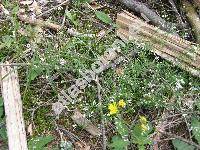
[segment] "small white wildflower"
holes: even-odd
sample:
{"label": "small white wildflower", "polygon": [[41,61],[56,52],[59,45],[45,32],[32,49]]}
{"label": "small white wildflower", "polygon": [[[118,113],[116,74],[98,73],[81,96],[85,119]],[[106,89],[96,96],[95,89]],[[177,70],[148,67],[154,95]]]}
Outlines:
{"label": "small white wildflower", "polygon": [[29,43],[25,46],[28,48],[32,47],[31,46]]}
{"label": "small white wildflower", "polygon": [[183,86],[181,85],[185,84],[184,80],[182,79],[177,79],[176,83],[176,87],[175,90],[179,90],[183,88]]}
{"label": "small white wildflower", "polygon": [[174,89],[178,90],[183,88],[181,84],[179,83],[181,82],[176,82],[176,88]]}
{"label": "small white wildflower", "polygon": [[62,57],[60,60],[60,65],[65,65],[66,63],[66,62]]}
{"label": "small white wildflower", "polygon": [[75,124],[71,126],[74,128],[78,126]]}
{"label": "small white wildflower", "polygon": [[57,10],[62,10],[63,8],[62,7],[58,7]]}

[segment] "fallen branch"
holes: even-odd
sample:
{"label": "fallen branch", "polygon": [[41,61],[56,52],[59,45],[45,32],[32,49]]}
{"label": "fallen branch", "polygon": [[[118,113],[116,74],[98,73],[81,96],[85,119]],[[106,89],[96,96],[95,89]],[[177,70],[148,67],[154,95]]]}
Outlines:
{"label": "fallen branch", "polygon": [[190,23],[195,34],[196,39],[198,44],[200,44],[200,19],[197,13],[196,12],[196,11],[192,4],[187,1],[188,0],[184,0],[182,1],[186,14],[188,19]]}
{"label": "fallen branch", "polygon": [[24,122],[22,112],[22,104],[20,92],[18,77],[17,72],[15,68],[14,69],[9,66],[1,66],[0,69],[1,83],[1,87],[4,104],[6,117],[6,123],[8,139],[9,150],[28,150],[27,145],[26,135]]}
{"label": "fallen branch", "polygon": [[188,25],[184,23],[182,18],[178,10],[174,1],[175,0],[169,0],[170,5],[171,3],[172,9],[175,13],[178,21],[180,25],[182,25],[183,28],[187,26]]}
{"label": "fallen branch", "polygon": [[57,24],[46,21],[44,21],[40,19],[32,19],[24,15],[18,15],[18,18],[22,21],[26,23],[28,23],[32,25],[36,25],[41,27],[50,28],[57,31],[61,29],[61,26]]}
{"label": "fallen branch", "polygon": [[69,2],[69,0],[67,0],[61,3],[56,6],[55,6],[48,10],[38,15],[36,18],[38,18],[44,15],[45,14],[46,14],[59,7]]}
{"label": "fallen branch", "polygon": [[98,76],[97,75],[96,81],[98,94],[99,104],[101,116],[102,131],[102,134],[103,148],[101,149],[106,150],[107,144],[106,146],[107,141],[106,143],[107,138],[106,140],[105,127],[105,123],[102,107],[103,107],[102,103],[101,90],[101,85],[100,85]]}
{"label": "fallen branch", "polygon": [[159,16],[152,10],[148,8],[145,4],[134,0],[119,0],[121,3],[131,10],[135,12],[139,13],[147,18],[155,25],[159,27],[164,30],[169,31],[171,31],[172,27],[177,25],[174,24],[169,22],[167,22]]}
{"label": "fallen branch", "polygon": [[179,37],[165,32],[159,29],[149,25],[137,17],[127,12],[118,13],[116,22],[119,27],[117,31],[117,35],[125,41],[134,40],[136,40],[142,43],[146,43],[150,47],[150,51],[156,54],[169,61],[187,71],[196,76],[200,77],[200,53],[199,48],[198,46],[194,46],[191,42],[185,40]]}

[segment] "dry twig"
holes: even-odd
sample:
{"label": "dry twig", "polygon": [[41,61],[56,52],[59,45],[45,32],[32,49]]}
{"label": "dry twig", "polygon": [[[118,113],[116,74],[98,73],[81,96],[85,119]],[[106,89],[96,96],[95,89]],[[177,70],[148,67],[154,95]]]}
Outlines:
{"label": "dry twig", "polygon": [[194,146],[199,149],[200,149],[200,145],[197,144],[192,141],[190,141],[180,136],[178,136],[174,134],[167,132],[166,132],[162,130],[157,129],[158,132],[160,133],[168,136],[171,137],[178,139],[184,142]]}
{"label": "dry twig", "polygon": [[69,0],[67,0],[63,2],[56,6],[55,6],[48,10],[38,15],[36,18],[38,18],[44,15],[45,14],[46,14],[59,7],[69,2]]}
{"label": "dry twig", "polygon": [[102,128],[102,134],[103,144],[103,148],[101,149],[106,150],[106,142],[105,127],[105,122],[103,114],[102,105],[101,89],[101,84],[100,86],[98,75],[96,78],[96,81],[98,93],[99,104],[101,116],[101,120],[102,124],[101,122]]}
{"label": "dry twig", "polygon": [[32,19],[24,15],[20,15],[19,13],[18,18],[22,21],[28,23],[32,25],[36,25],[42,27],[50,28],[54,30],[56,30],[56,31],[61,29],[61,26],[54,23],[48,22],[49,21],[44,21],[40,19]]}

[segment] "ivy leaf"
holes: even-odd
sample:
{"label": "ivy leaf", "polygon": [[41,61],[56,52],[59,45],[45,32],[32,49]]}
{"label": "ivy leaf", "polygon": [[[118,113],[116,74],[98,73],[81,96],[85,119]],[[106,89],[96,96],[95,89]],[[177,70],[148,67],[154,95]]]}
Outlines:
{"label": "ivy leaf", "polygon": [[54,137],[52,136],[48,136],[44,137],[35,137],[30,140],[29,139],[28,145],[28,149],[31,150],[43,150],[47,144],[51,142],[53,139],[54,141]]}
{"label": "ivy leaf", "polygon": [[198,119],[194,118],[193,118],[191,122],[192,132],[195,138],[200,145],[200,121]]}
{"label": "ivy leaf", "polygon": [[173,145],[176,149],[177,150],[194,150],[195,148],[195,147],[184,142],[180,140],[176,139],[175,139],[173,140],[172,141]]}
{"label": "ivy leaf", "polygon": [[108,15],[101,11],[95,11],[95,14],[99,20],[100,20],[107,24],[111,24],[112,22],[112,20]]}
{"label": "ivy leaf", "polygon": [[129,141],[126,141],[122,139],[122,138],[118,136],[114,136],[112,139],[112,143],[110,145],[111,148],[113,148],[113,150],[122,150],[127,149],[125,148],[129,145]]}

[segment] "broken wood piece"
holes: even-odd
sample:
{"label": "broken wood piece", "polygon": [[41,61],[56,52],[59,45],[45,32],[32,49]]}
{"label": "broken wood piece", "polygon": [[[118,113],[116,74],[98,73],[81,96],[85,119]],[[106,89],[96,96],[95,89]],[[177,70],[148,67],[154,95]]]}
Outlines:
{"label": "broken wood piece", "polygon": [[148,44],[151,52],[155,53],[165,59],[171,62],[194,75],[200,77],[200,53],[199,46],[194,44],[179,37],[165,32],[159,29],[148,24],[137,17],[127,12],[122,12],[117,15],[117,19],[116,22],[119,27],[117,30],[117,34],[120,38],[124,40],[124,41],[135,40],[139,41],[139,42]]}
{"label": "broken wood piece", "polygon": [[61,29],[61,26],[57,24],[46,21],[44,21],[40,19],[32,19],[28,17],[25,15],[18,15],[18,18],[22,21],[26,23],[28,23],[32,25],[37,25],[41,27],[50,28],[54,30],[56,30],[56,31]]}
{"label": "broken wood piece", "polygon": [[20,92],[18,77],[16,68],[11,68],[6,62],[6,66],[0,66],[1,86],[2,95],[4,103],[5,112],[6,120],[6,125],[8,138],[8,142],[9,150],[28,150],[27,146],[27,142],[25,128],[22,112],[22,104]]}
{"label": "broken wood piece", "polygon": [[71,117],[74,122],[80,126],[82,126],[85,130],[91,134],[91,135],[96,136],[100,135],[100,133],[101,133],[99,129],[93,125],[91,121],[90,121],[82,114],[81,113],[79,110],[75,110],[73,116]]}

